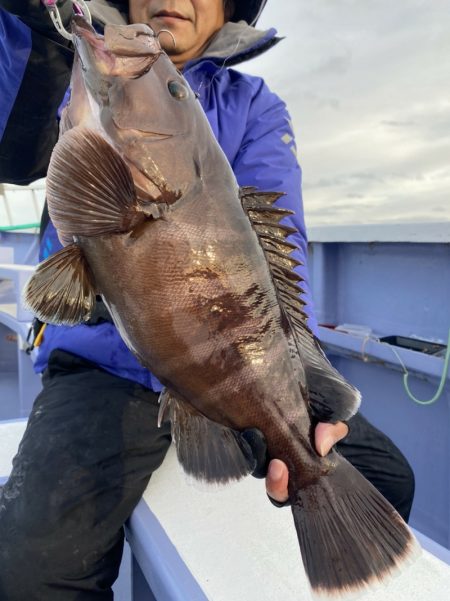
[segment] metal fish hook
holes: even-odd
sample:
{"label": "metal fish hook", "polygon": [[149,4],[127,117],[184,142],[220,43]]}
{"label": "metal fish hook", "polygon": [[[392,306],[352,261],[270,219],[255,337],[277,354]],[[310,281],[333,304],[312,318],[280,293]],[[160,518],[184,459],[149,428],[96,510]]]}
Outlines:
{"label": "metal fish hook", "polygon": [[[57,0],[41,0],[41,2],[46,8],[55,28],[61,36],[68,40],[72,40],[72,34],[64,27],[57,4]],[[82,16],[91,24],[92,20],[90,12],[84,0],[69,0],[72,2],[74,14]]]}
{"label": "metal fish hook", "polygon": [[157,34],[156,36],[158,39],[159,42],[159,37],[162,32],[167,33],[171,36],[173,43],[174,47],[176,47],[176,41],[174,36],[171,31],[170,31],[166,29],[161,29]]}

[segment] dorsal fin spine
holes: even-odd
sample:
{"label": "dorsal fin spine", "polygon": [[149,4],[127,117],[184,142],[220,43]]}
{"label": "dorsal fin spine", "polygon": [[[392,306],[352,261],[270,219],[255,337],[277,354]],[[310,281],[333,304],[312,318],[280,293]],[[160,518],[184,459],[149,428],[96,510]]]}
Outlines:
{"label": "dorsal fin spine", "polygon": [[[253,188],[241,188],[241,201],[244,209],[253,225],[267,260],[280,304],[290,322],[292,314],[296,314],[305,320],[306,316],[303,310],[304,303],[298,296],[304,292],[298,284],[302,279],[293,269],[303,263],[290,255],[298,246],[285,240],[287,236],[298,231],[296,228],[278,223],[283,218],[293,212],[273,205],[283,195],[275,192],[260,192]],[[269,248],[270,241],[276,241],[276,248]]]}
{"label": "dorsal fin spine", "polygon": [[[295,342],[298,356],[302,366],[299,384],[309,397],[310,405],[317,419],[332,420],[345,420],[355,413],[359,405],[360,393],[341,376],[329,362],[320,346],[319,342],[307,325],[308,317],[304,310],[305,303],[299,296],[304,292],[299,284],[303,279],[292,269],[300,263],[290,255],[297,247],[285,240],[288,235],[297,231],[296,229],[282,224],[275,225],[270,211],[264,210],[276,201],[281,195],[274,193],[261,193],[254,188],[241,190],[242,205],[250,220],[257,235],[267,260],[280,305],[282,321],[287,325]],[[269,247],[271,243],[275,245],[275,249]]]}

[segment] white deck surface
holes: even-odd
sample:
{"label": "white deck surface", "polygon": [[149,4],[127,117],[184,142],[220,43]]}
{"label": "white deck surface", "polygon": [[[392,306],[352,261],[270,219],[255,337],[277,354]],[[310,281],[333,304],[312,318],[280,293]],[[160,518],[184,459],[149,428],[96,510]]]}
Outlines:
{"label": "white deck surface", "polygon": [[0,477],[9,475],[12,465],[12,460],[17,451],[18,446],[26,427],[26,420],[19,420],[21,421],[7,422],[0,422]]}
{"label": "white deck surface", "polygon": [[[302,567],[290,509],[275,509],[265,498],[263,482],[250,477],[217,491],[188,481],[178,464],[173,446],[162,466],[153,476],[144,498],[174,544],[184,561],[211,601],[309,601],[310,593]],[[425,551],[413,565],[386,586],[359,598],[364,601],[450,601],[450,567]],[[26,424],[23,420],[17,423],[0,423],[0,476],[7,475]]]}

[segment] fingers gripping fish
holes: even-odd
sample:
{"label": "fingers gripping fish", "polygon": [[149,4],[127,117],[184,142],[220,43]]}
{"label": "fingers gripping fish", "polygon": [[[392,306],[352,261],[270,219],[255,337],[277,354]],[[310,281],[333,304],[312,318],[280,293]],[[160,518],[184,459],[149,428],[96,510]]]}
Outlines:
{"label": "fingers gripping fish", "polygon": [[289,494],[303,560],[313,591],[341,597],[385,578],[411,556],[416,544],[406,525],[386,500],[347,462],[334,451],[322,459],[314,449],[313,434],[317,421],[346,420],[356,412],[360,400],[358,392],[332,367],[308,327],[299,296],[301,285],[288,236],[293,230],[282,223],[288,212],[277,205],[281,194],[238,187],[233,173],[212,132],[197,98],[161,48],[151,29],[143,25],[107,26],[102,37],[78,17],[73,26],[77,53],[72,80],[72,99],[62,118],[62,134],[52,156],[47,181],[49,212],[65,248],[39,265],[25,292],[26,303],[43,321],[72,325],[89,319],[98,293],[102,296],[126,345],[166,386],[160,410],[170,416],[178,457],[187,472],[206,481],[225,482],[245,476],[255,468],[253,456],[238,432],[256,427],[266,435],[269,457],[282,459],[289,468]]}

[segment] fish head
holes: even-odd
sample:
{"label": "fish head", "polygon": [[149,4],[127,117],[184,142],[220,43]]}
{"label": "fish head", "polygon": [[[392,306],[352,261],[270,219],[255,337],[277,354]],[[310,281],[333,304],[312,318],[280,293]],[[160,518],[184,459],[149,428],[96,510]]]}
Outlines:
{"label": "fish head", "polygon": [[142,200],[171,203],[188,193],[194,187],[197,191],[205,173],[212,170],[211,158],[222,152],[215,142],[205,115],[195,93],[161,47],[157,36],[147,24],[107,25],[103,35],[99,34],[81,17],[75,17],[73,24],[74,41],[77,53],[77,58],[72,79],[72,108],[69,117],[70,125],[86,125],[98,130],[120,153],[130,168],[138,195]]}
{"label": "fish head", "polygon": [[84,80],[94,93],[104,83],[114,77],[134,78],[139,77],[148,71],[160,55],[162,51],[158,38],[149,26],[142,24],[136,24],[127,26],[115,25],[106,25],[104,35],[99,34],[83,17],[75,16],[72,23],[74,44],[84,72]]}

